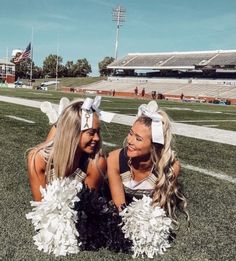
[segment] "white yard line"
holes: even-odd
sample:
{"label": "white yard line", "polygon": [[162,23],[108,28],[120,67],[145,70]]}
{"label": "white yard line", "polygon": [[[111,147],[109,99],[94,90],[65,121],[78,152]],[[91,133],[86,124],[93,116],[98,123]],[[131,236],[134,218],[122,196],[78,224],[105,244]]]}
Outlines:
{"label": "white yard line", "polygon": [[18,117],[10,115],[5,115],[6,117],[17,120],[25,122],[34,124],[36,122],[33,121]]}
{"label": "white yard line", "polygon": [[236,184],[236,178],[234,178],[223,173],[219,172],[215,172],[208,170],[197,167],[187,164],[181,164],[182,167],[186,169],[191,170],[202,173],[203,174],[214,177],[221,180],[227,181],[231,183]]}
{"label": "white yard line", "polygon": [[48,93],[38,93],[35,92],[31,94],[40,95],[45,95],[52,96],[52,94]]}
{"label": "white yard line", "polygon": [[201,125],[204,127],[218,127],[220,125]]}
{"label": "white yard line", "polygon": [[177,121],[175,121],[180,123],[189,122],[235,122],[236,120],[235,118],[235,120],[233,119],[223,120],[225,119],[217,119],[213,120],[215,119],[210,120],[212,119],[209,119],[205,120],[189,120]]}
{"label": "white yard line", "polygon": [[175,107],[162,107],[166,110],[177,110],[182,111],[180,110],[185,111],[190,111],[203,113],[216,114],[221,114],[236,115],[236,113],[228,112],[215,111],[209,110],[198,110],[189,108]]}
{"label": "white yard line", "polygon": [[102,141],[103,145],[110,147],[115,147],[118,145],[113,143],[112,143],[104,141],[103,142]]}

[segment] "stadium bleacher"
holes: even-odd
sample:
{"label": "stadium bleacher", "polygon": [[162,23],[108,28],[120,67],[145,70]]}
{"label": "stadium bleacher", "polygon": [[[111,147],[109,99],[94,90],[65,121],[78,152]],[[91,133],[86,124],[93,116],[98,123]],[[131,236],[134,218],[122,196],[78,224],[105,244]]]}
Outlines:
{"label": "stadium bleacher", "polygon": [[105,80],[82,87],[84,91],[103,92],[110,93],[111,95],[115,93],[119,95],[135,95],[134,91],[137,86],[140,95],[142,89],[145,88],[145,97],[152,97],[153,92],[163,95],[163,97],[181,98],[181,96],[197,99],[204,98],[207,102],[213,99],[230,100],[236,105],[236,50],[217,50],[213,51],[179,52],[157,53],[131,53],[122,58],[117,59],[107,67],[114,70],[114,75]]}
{"label": "stadium bleacher", "polygon": [[137,88],[138,86],[139,94],[144,87],[145,89],[145,93],[151,95],[152,92],[155,91],[164,95],[165,96],[173,95],[174,96],[181,96],[182,92],[184,96],[195,97],[207,97],[227,99],[236,99],[236,81],[231,81],[232,85],[224,84],[224,81],[215,80],[199,80],[195,79],[189,83],[187,79],[183,80],[179,79],[150,79],[134,77],[135,78],[117,77],[110,77],[107,81],[102,81],[88,85],[83,88],[85,90],[104,91],[108,91],[115,90],[116,92],[133,93],[136,86]]}
{"label": "stadium bleacher", "polygon": [[143,66],[147,67],[152,66],[158,66],[162,64],[172,57],[171,55],[147,55],[139,56],[137,55],[127,63],[127,66],[134,66],[134,67],[138,64],[139,66]]}
{"label": "stadium bleacher", "polygon": [[223,67],[229,65],[236,65],[236,50],[216,50],[214,51],[207,51],[185,52],[180,52],[158,53],[131,53],[122,58],[115,61],[108,66],[108,68],[113,69],[126,69],[124,68],[130,69],[130,67],[138,68],[143,69],[147,67],[152,68],[160,69],[162,68],[171,67],[186,68],[186,65],[190,70],[196,66],[202,66],[204,69],[204,66],[218,66]]}
{"label": "stadium bleacher", "polygon": [[173,57],[165,63],[165,66],[190,66],[194,67],[196,65],[207,63],[207,61],[213,57],[214,57],[215,54],[211,53],[207,54],[207,53],[205,54],[186,54],[180,55],[182,54],[174,55],[173,56]]}
{"label": "stadium bleacher", "polygon": [[235,65],[236,63],[236,53],[234,52],[229,52],[227,53],[219,53],[214,59],[210,61],[208,65],[215,66],[224,66],[222,67],[229,65]]}

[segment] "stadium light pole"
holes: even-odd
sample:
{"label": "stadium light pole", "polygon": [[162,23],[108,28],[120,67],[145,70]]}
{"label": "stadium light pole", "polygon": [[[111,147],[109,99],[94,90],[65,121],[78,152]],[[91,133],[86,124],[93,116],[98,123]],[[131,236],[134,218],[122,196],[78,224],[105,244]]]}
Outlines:
{"label": "stadium light pole", "polygon": [[56,82],[56,87],[55,85],[57,91],[58,89],[58,68],[59,64],[58,57],[59,46],[58,39],[58,35],[57,38],[57,46],[56,61],[56,80],[55,78]]}
{"label": "stadium light pole", "polygon": [[117,8],[113,8],[112,15],[112,20],[116,22],[116,33],[115,50],[115,61],[117,58],[118,49],[119,35],[119,31],[120,27],[125,21],[125,14],[126,10],[122,7],[120,6],[115,7]]}
{"label": "stadium light pole", "polygon": [[31,44],[30,57],[31,61],[30,66],[30,87],[32,87],[32,80],[33,76],[32,78],[33,70],[33,37],[34,31],[32,26],[31,39]]}

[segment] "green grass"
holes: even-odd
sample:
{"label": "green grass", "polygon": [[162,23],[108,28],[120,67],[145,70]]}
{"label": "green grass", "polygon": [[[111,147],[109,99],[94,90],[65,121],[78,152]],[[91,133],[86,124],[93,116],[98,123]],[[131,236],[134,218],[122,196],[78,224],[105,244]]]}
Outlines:
{"label": "green grass", "polygon": [[[58,83],[58,88],[60,89],[63,87],[78,87],[84,85],[90,84],[101,80],[105,78],[101,77],[66,77],[64,78],[58,78],[59,84]],[[33,81],[33,87],[39,86],[42,82],[47,81],[55,81],[55,78],[49,78],[45,79],[36,79],[34,83]],[[55,85],[53,85],[48,88],[50,89],[55,89]],[[26,83],[28,82],[24,81],[22,81]]]}
{"label": "green grass", "polygon": [[[0,260],[106,260],[132,260],[130,255],[113,253],[104,249],[97,252],[84,252],[66,257],[56,258],[37,250],[33,243],[32,237],[35,233],[31,222],[26,220],[25,215],[31,210],[29,202],[32,198],[26,172],[25,153],[27,149],[44,140],[50,127],[46,116],[38,109],[0,102],[0,164],[1,168],[0,177],[0,240],[1,244],[0,251]],[[161,258],[157,257],[153,260],[178,260],[182,261],[193,260],[199,261],[206,260],[234,260],[236,255],[235,245],[236,225],[235,221],[236,215],[236,189],[234,184],[211,177],[206,176],[200,173],[183,169],[180,180],[188,200],[188,208],[191,219],[191,229],[187,232],[185,217],[180,215],[181,226],[176,239],[169,250]],[[176,135],[174,148],[177,152],[181,162],[217,172],[222,172],[235,178],[235,161],[236,147],[222,144],[178,136]],[[236,130],[234,122],[229,121],[235,119],[236,107],[232,106],[218,106],[202,104],[189,104],[177,102],[160,101],[160,107],[165,108],[174,120],[185,119],[201,119],[205,117],[216,120],[222,117],[229,120],[228,125],[221,128]],[[120,113],[135,114],[139,105],[145,101],[141,100],[119,99],[108,97],[103,97],[102,108],[109,111],[119,111]],[[65,94],[54,92],[36,94],[32,91],[20,89],[14,90],[0,89],[0,95],[15,96],[38,100],[49,100],[56,103]],[[103,140],[114,143],[120,147],[130,127],[117,124],[103,124],[102,128]],[[221,111],[223,114],[214,114],[199,112],[192,112],[184,110],[170,110],[174,107],[208,111]],[[35,124],[26,123],[9,118],[5,115],[13,115],[35,121]],[[79,96],[76,94],[66,94],[71,99]],[[114,148],[104,147],[107,152]],[[228,115],[229,111],[233,115]]]}

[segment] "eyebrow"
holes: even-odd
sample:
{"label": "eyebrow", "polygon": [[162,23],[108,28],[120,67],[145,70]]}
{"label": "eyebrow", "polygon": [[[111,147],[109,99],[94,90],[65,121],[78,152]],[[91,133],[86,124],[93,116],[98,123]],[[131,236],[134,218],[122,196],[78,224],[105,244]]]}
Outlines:
{"label": "eyebrow", "polygon": [[142,139],[143,141],[143,137],[133,131],[132,127],[130,130],[132,131],[135,136]]}
{"label": "eyebrow", "polygon": [[96,129],[94,128],[90,128],[85,131],[91,131],[96,132],[100,131],[100,127]]}

